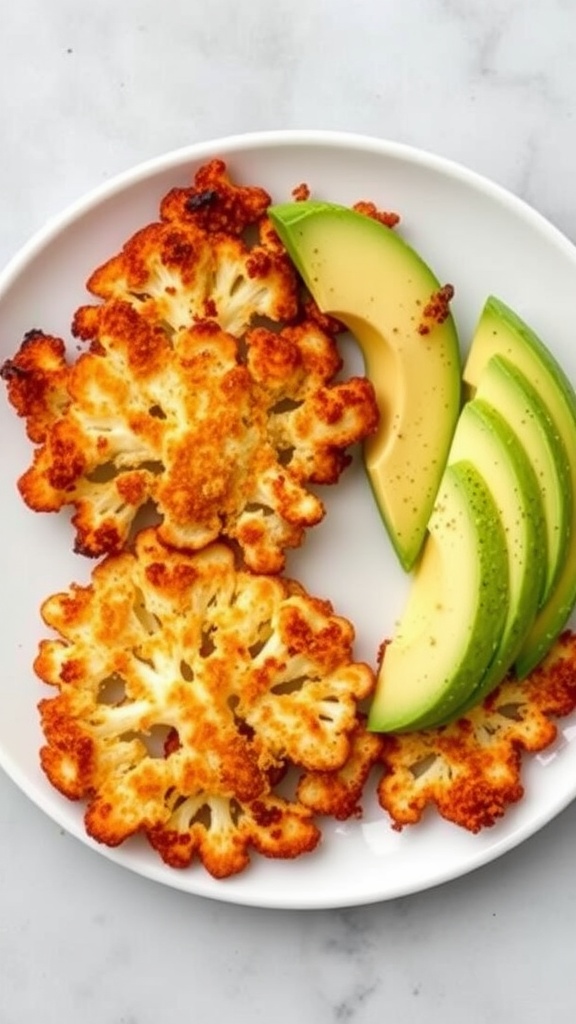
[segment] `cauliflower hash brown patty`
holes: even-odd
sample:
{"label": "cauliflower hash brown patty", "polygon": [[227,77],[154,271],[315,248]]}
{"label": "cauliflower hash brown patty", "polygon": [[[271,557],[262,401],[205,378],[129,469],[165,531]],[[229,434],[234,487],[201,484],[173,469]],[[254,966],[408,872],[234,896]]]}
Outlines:
{"label": "cauliflower hash brown patty", "polygon": [[321,834],[302,802],[280,795],[276,786],[286,769],[333,771],[345,765],[358,721],[357,704],[372,691],[374,676],[369,666],[352,661],[353,628],[348,621],[335,615],[329,603],[309,596],[299,584],[281,577],[258,576],[236,568],[231,548],[219,542],[191,555],[163,546],[154,527],[139,532],[134,551],[107,557],[93,571],[91,583],[48,598],[41,609],[44,620],[60,637],[42,642],[34,667],[42,680],[59,688],[58,696],[40,702],[41,720],[46,739],[40,761],[51,783],[70,799],[87,798],[86,829],[94,839],[113,846],[142,831],[168,864],[182,868],[198,857],[214,876],[223,877],[244,869],[251,848],[270,857],[292,858],[315,847]]}
{"label": "cauliflower hash brown patty", "polygon": [[[161,202],[161,220],[138,231],[118,254],[92,273],[87,287],[102,302],[76,310],[71,331],[86,347],[70,364],[64,340],[36,330],[27,333],[16,355],[1,367],[11,403],[26,422],[28,436],[36,446],[32,465],[18,481],[22,498],[35,511],[54,511],[72,505],[77,552],[95,557],[123,550],[139,510],[151,502],[160,518],[162,539],[176,547],[198,550],[222,536],[238,543],[246,564],[257,573],[277,573],[284,569],[286,549],[301,545],[306,530],[324,518],[324,504],[306,485],[335,483],[350,459],[346,449],[375,431],[379,417],[372,384],[364,377],[334,382],[342,363],[333,335],[339,326],[302,301],[292,266],[264,214],[271,198],[260,188],[232,185],[222,162],[215,160],[198,172],[193,188],[172,190]],[[249,244],[241,235],[249,227],[260,236]]]}

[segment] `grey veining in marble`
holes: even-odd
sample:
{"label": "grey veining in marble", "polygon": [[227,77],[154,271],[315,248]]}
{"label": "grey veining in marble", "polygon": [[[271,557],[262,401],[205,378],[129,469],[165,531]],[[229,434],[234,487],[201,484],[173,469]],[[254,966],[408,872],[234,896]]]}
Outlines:
{"label": "grey veining in marble", "polygon": [[[576,4],[569,0],[259,0],[242,4],[229,0],[22,0],[2,4],[0,35],[0,264],[53,214],[116,173],[140,161],[197,140],[257,129],[301,127],[355,130],[406,142],[454,158],[517,192],[576,240],[576,75],[574,71]],[[298,913],[252,910],[185,896],[133,876],[59,831],[5,776],[0,774],[0,1024],[147,1024],[175,1020],[215,1024],[228,1019],[266,1024],[371,1024],[382,1019],[398,1024],[508,1024],[574,1020],[576,808],[572,807],[526,844],[484,869],[444,887],[390,903],[343,911]]]}

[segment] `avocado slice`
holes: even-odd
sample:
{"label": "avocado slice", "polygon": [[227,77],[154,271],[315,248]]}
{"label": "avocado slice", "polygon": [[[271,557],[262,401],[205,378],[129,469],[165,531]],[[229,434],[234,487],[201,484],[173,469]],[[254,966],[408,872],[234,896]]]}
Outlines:
{"label": "avocado slice", "polygon": [[480,702],[503,680],[517,656],[538,609],[545,583],[548,562],[546,544],[542,543],[545,527],[542,499],[538,479],[528,455],[506,420],[483,399],[477,397],[465,405],[459,420],[449,458],[449,463],[469,459],[483,478],[497,507],[506,538],[509,588],[507,609],[503,629],[493,657],[465,702],[450,717],[460,717],[471,707]]}
{"label": "avocado slice", "polygon": [[434,320],[434,303],[441,294],[439,282],[420,256],[394,231],[374,219],[347,208],[331,203],[307,201],[272,206],[268,212],[276,231],[320,310],[341,320],[353,334],[363,354],[367,374],[375,389],[380,415],[379,431],[364,444],[365,466],[375,497],[402,567],[410,571],[419,555],[439,486],[460,407],[461,383],[460,355],[456,328],[446,306]]}
{"label": "avocado slice", "polygon": [[501,356],[493,356],[482,372],[475,394],[477,398],[484,400],[504,418],[521,444],[534,469],[539,485],[544,517],[544,528],[538,543],[547,553],[547,567],[541,602],[547,601],[564,561],[569,540],[573,511],[570,465],[565,445],[536,389],[509,359]]}
{"label": "avocado slice", "polygon": [[495,502],[483,478],[471,462],[462,461],[447,465],[429,524],[429,532],[414,574],[406,605],[394,636],[385,648],[377,679],[376,690],[369,713],[368,726],[372,731],[395,732],[432,727],[450,718],[471,694],[494,656],[505,622],[508,604],[508,555],[505,534]]}
{"label": "avocado slice", "polygon": [[522,373],[537,392],[562,443],[569,461],[570,475],[568,494],[571,503],[570,530],[562,564],[546,600],[539,610],[515,662],[516,673],[522,679],[542,660],[565,625],[576,601],[576,523],[575,519],[576,473],[576,395],[566,375],[552,354],[531,328],[512,310],[496,297],[490,296],[486,302],[474,334],[470,351],[464,370],[464,380],[471,388],[476,388],[490,359],[495,355],[504,356]]}

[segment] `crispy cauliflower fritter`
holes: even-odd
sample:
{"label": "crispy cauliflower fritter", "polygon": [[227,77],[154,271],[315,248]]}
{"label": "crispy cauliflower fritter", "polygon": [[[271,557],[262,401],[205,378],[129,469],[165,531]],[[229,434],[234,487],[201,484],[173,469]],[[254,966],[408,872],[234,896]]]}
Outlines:
{"label": "crispy cauliflower fritter", "polygon": [[508,677],[483,703],[449,726],[397,735],[368,733],[362,715],[351,737],[351,752],[344,766],[334,772],[313,771],[303,773],[297,788],[298,799],[315,814],[345,819],[357,814],[370,772],[374,770],[378,800],[396,830],[420,822],[426,809],[434,805],[443,818],[473,833],[494,825],[524,793],[521,775],[523,753],[538,753],[551,745],[558,735],[555,720],[572,713],[576,707],[576,634],[566,631],[541,665],[523,682]]}
{"label": "crispy cauliflower fritter", "polygon": [[20,493],[31,508],[46,512],[73,505],[77,550],[92,557],[119,551],[126,544],[137,512],[151,501],[161,517],[161,538],[177,547],[198,549],[222,535],[239,543],[248,566],[256,572],[281,572],[286,549],[301,544],[305,529],[321,521],[325,506],[305,484],[334,483],[349,460],[346,448],[376,427],[377,413],[371,386],[364,377],[331,383],[341,364],[333,339],[312,322],[306,320],[275,333],[262,326],[248,332],[243,345],[210,320],[170,336],[122,300],[112,300],[98,307],[86,306],[76,312],[75,329],[89,344],[89,349],[67,368],[59,340],[34,334],[11,362],[8,384],[11,403],[28,418],[28,432],[38,444],[32,465],[19,480]]}
{"label": "crispy cauliflower fritter", "polygon": [[40,713],[46,741],[40,760],[50,782],[68,798],[87,800],[86,829],[94,839],[113,846],[142,831],[168,864],[181,867],[198,858],[218,878],[243,870],[251,848],[271,857],[294,857],[315,847],[320,837],[311,812],[298,798],[282,797],[275,784],[288,765],[309,771],[334,771],[346,763],[358,721],[358,702],[371,693],[375,678],[369,666],[352,661],[353,628],[348,621],[335,615],[329,603],[309,596],[299,584],[281,577],[258,576],[236,569],[231,548],[219,542],[191,555],[163,546],[154,527],[139,532],[134,550],[104,559],[94,569],[91,583],[48,598],[42,606],[43,618],[60,636],[42,642],[34,667],[42,680],[59,688],[58,696],[40,701]]}
{"label": "crispy cauliflower fritter", "polygon": [[[73,317],[72,332],[85,348],[67,363],[65,341],[33,330],[26,335],[16,355],[1,368],[10,399],[36,447],[32,464],[19,480],[20,493],[31,509],[48,512],[72,506],[77,551],[92,557],[118,552],[128,543],[138,511],[151,504],[161,520],[161,539],[177,547],[197,550],[221,536],[238,542],[248,567],[259,574],[283,571],[286,550],[301,545],[306,530],[324,518],[324,503],[306,485],[335,483],[350,460],[347,449],[376,430],[379,415],[372,385],[365,377],[335,382],[342,365],[334,339],[340,327],[300,296],[294,270],[265,215],[270,199],[263,189],[232,184],[222,161],[215,160],[199,170],[191,188],[172,190],[160,203],[161,220],[138,231],[118,253],[91,274],[87,287],[102,303],[80,307]],[[254,236],[248,242],[242,234],[249,228]]]}
{"label": "crispy cauliflower fritter", "polygon": [[382,760],[385,770],[378,787],[378,796],[383,809],[390,815],[397,829],[419,822],[427,805],[435,805],[442,817],[474,833],[493,825],[506,811],[507,807],[522,798],[524,791],[521,779],[522,753],[542,751],[556,739],[557,727],[553,719],[565,716],[576,708],[576,635],[567,631],[557,642],[543,663],[522,681],[509,678],[481,704],[458,721],[442,728],[384,737]]}

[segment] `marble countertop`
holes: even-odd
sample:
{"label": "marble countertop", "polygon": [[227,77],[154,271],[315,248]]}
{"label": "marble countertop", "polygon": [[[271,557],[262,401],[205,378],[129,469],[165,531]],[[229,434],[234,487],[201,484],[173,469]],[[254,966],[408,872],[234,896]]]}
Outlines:
{"label": "marble countertop", "polygon": [[[467,0],[306,0],[253,0],[241,6],[231,0],[98,0],[20,0],[3,8],[0,38],[0,265],[4,263],[46,220],[90,189],[139,162],[195,141],[261,129],[318,128],[354,131],[408,143],[456,160],[516,192],[576,241],[576,180],[574,40],[576,36],[576,6],[568,0]],[[519,848],[468,876],[420,894],[359,908],[302,912],[253,909],[182,894],[131,874],[64,833],[0,773],[0,1024],[63,1024],[144,1024],[176,1018],[214,1024],[229,1017],[253,1021],[370,1024],[381,1016],[391,1021],[490,1024],[573,1020],[576,810],[574,805]]]}

